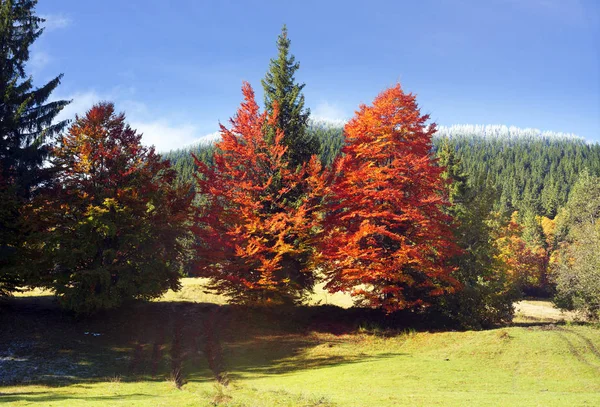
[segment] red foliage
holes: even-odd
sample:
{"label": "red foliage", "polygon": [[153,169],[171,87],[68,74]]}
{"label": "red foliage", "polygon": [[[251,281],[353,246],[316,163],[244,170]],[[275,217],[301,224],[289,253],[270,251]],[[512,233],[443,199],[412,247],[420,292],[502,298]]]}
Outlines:
{"label": "red foliage", "polygon": [[345,128],[347,142],[342,155],[336,162],[330,180],[321,179],[327,208],[320,245],[320,257],[330,278],[327,287],[331,292],[349,291],[365,305],[384,308],[387,312],[427,304],[428,298],[453,291],[459,283],[451,276],[453,269],[446,261],[457,251],[450,228],[451,220],[442,210],[447,203],[443,197],[444,184],[440,177],[444,169],[436,165],[431,156],[431,138],[436,130],[435,124],[425,125],[430,116],[420,114],[414,94],[405,94],[398,84],[377,96],[372,106],[362,106]]}
{"label": "red foliage", "polygon": [[274,303],[300,299],[305,290],[312,288],[314,277],[308,266],[311,255],[309,241],[313,224],[313,215],[307,199],[289,200],[290,192],[300,188],[308,181],[310,173],[321,171],[316,157],[308,164],[297,170],[290,167],[284,157],[286,149],[283,143],[283,133],[278,130],[273,141],[268,141],[265,136],[267,125],[274,125],[279,111],[276,106],[272,115],[260,112],[250,85],[245,82],[242,89],[245,98],[234,118],[230,119],[231,129],[221,125],[222,140],[217,144],[214,156],[214,165],[209,167],[196,158],[198,169],[197,182],[202,201],[196,213],[193,231],[200,241],[198,249],[198,274],[211,279],[213,290],[229,295],[235,302]]}

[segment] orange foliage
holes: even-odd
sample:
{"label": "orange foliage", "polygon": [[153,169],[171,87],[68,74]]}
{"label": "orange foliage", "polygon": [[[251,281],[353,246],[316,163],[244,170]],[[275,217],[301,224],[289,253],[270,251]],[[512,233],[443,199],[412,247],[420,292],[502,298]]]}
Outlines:
{"label": "orange foliage", "polygon": [[250,85],[244,82],[243,89],[244,100],[234,118],[230,119],[231,129],[221,125],[222,140],[217,144],[214,156],[214,165],[209,167],[196,158],[198,168],[197,183],[203,201],[196,213],[193,231],[200,241],[198,249],[198,275],[211,278],[213,289],[230,296],[235,302],[274,303],[300,299],[305,291],[312,288],[314,277],[308,266],[311,255],[309,240],[314,222],[313,215],[307,199],[293,201],[289,199],[291,191],[301,190],[310,177],[310,173],[319,173],[320,163],[314,156],[311,162],[298,170],[290,167],[284,157],[286,149],[283,143],[283,133],[278,130],[272,143],[266,140],[265,133],[268,124],[274,125],[279,111],[276,106],[272,115],[260,112]]}
{"label": "orange foliage", "polygon": [[529,247],[523,239],[523,227],[517,222],[517,212],[514,212],[506,226],[499,231],[499,235],[496,240],[496,245],[499,250],[498,258],[504,264],[513,281],[518,284],[521,288],[538,287],[542,289],[546,289],[548,284],[547,272],[549,259],[549,255],[546,249],[542,247]]}
{"label": "orange foliage", "polygon": [[429,298],[453,291],[460,285],[451,275],[453,271],[447,260],[458,251],[449,226],[452,220],[442,210],[448,204],[443,197],[444,183],[440,177],[444,169],[436,165],[431,156],[431,139],[436,130],[435,124],[427,125],[429,115],[421,115],[414,95],[404,93],[399,84],[377,95],[372,106],[362,106],[345,128],[347,143],[329,178],[321,180],[322,193],[325,198],[327,212],[323,224],[320,258],[330,278],[327,287],[331,292],[349,291],[365,305],[384,308],[387,312],[427,304]]}

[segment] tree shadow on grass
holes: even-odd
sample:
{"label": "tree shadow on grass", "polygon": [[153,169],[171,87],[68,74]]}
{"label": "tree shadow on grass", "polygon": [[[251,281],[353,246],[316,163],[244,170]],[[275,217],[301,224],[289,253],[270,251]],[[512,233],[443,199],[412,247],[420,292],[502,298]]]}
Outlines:
{"label": "tree shadow on grass", "polygon": [[386,317],[371,310],[343,309],[332,306],[281,308],[258,308],[185,302],[135,302],[120,309],[85,318],[77,318],[63,311],[49,298],[24,297],[12,299],[0,314],[0,386],[30,384],[53,386],[111,381],[116,378],[121,381],[174,381],[178,387],[188,381],[201,382],[218,381],[225,384],[233,378],[291,373],[300,370],[315,369],[396,356],[392,354],[367,355],[362,353],[326,351],[309,352],[319,346],[334,348],[347,340],[345,336],[356,332],[367,323],[386,335],[399,333],[401,328],[415,325],[412,319],[400,316]]}
{"label": "tree shadow on grass", "polygon": [[[107,381],[116,378],[123,381],[142,380],[164,380],[172,375],[174,361],[181,364],[184,358],[191,360],[190,367],[206,375],[207,380],[211,378],[211,374],[201,357],[190,357],[196,336],[201,329],[201,322],[191,319],[184,324],[175,322],[181,321],[182,314],[189,305],[194,305],[200,315],[209,310],[211,306],[171,303],[135,303],[116,311],[108,312],[87,318],[77,318],[61,310],[52,300],[33,297],[12,298],[0,314],[0,385],[41,384],[52,386],[61,386],[75,383]],[[178,350],[173,347],[175,336],[181,338]],[[178,352],[175,358],[174,349]]]}
{"label": "tree shadow on grass", "polygon": [[[273,375],[288,374],[301,370],[308,370],[359,363],[372,360],[400,356],[400,353],[385,353],[369,354],[357,351],[360,347],[355,344],[347,348],[343,347],[354,341],[357,331],[364,332],[365,313],[370,314],[370,310],[349,310],[331,306],[282,308],[253,308],[237,306],[221,306],[213,312],[218,316],[213,324],[207,327],[221,344],[217,350],[222,354],[213,356],[221,358],[220,367],[227,375],[227,379],[252,378]],[[383,336],[404,334],[403,331],[382,328],[376,332]],[[373,315],[369,315],[371,323],[373,323]]]}

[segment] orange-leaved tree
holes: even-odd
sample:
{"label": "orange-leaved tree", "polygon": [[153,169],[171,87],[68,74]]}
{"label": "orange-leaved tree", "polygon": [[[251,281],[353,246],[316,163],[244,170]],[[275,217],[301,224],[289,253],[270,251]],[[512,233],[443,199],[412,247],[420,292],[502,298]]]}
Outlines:
{"label": "orange-leaved tree", "polygon": [[498,249],[498,258],[504,265],[513,282],[516,284],[519,289],[526,293],[545,293],[549,291],[547,271],[550,258],[550,252],[545,248],[541,246],[531,246],[524,238],[524,227],[518,221],[518,212],[513,212],[509,221],[497,229],[497,235],[495,240],[495,244]]}
{"label": "orange-leaved tree", "polygon": [[250,85],[245,82],[242,89],[245,98],[236,114],[230,121],[231,129],[221,125],[222,140],[217,144],[213,159],[214,165],[208,166],[196,158],[198,173],[196,178],[201,201],[196,211],[193,230],[198,240],[198,275],[210,278],[212,289],[231,298],[235,303],[274,304],[300,301],[312,287],[315,279],[310,264],[312,250],[310,242],[315,215],[308,197],[289,200],[290,190],[308,190],[301,184],[311,182],[311,174],[320,172],[320,165],[316,157],[299,168],[291,167],[285,158],[286,148],[283,142],[284,134],[279,130],[272,141],[266,134],[268,128],[276,123],[278,112],[277,105],[272,114],[260,112]]}
{"label": "orange-leaved tree", "polygon": [[320,259],[329,278],[327,288],[332,292],[343,291],[352,293],[359,304],[383,309],[389,312],[428,304],[430,298],[456,289],[460,284],[452,277],[453,267],[446,261],[457,251],[450,228],[451,220],[442,208],[448,204],[444,194],[445,184],[439,175],[445,170],[437,165],[431,155],[431,139],[436,129],[435,124],[427,125],[429,115],[421,115],[414,95],[404,93],[399,84],[377,95],[372,106],[362,105],[352,120],[345,126],[346,144],[333,168],[333,173],[327,184],[322,185],[327,209],[320,241]]}
{"label": "orange-leaved tree", "polygon": [[39,196],[32,215],[37,218],[32,222],[38,229],[30,241],[32,278],[37,284],[54,289],[62,305],[79,313],[87,313],[116,307],[131,299],[147,299],[159,296],[170,288],[175,289],[179,286],[182,246],[180,240],[186,232],[186,223],[189,219],[191,199],[190,186],[174,186],[176,173],[153,149],[141,145],[141,135],[126,124],[124,115],[115,113],[113,104],[102,103],[94,106],[83,117],[77,117],[65,135],[61,136],[54,151],[54,168],[58,181],[48,192]]}

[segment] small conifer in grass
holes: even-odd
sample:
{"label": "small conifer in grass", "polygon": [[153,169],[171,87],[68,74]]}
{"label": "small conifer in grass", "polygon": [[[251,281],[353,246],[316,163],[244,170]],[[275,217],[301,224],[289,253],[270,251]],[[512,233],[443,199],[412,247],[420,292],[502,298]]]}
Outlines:
{"label": "small conifer in grass", "polygon": [[389,312],[428,304],[431,298],[457,289],[460,284],[451,276],[454,269],[448,261],[457,251],[450,225],[451,218],[444,211],[448,203],[444,196],[445,182],[440,178],[444,168],[438,167],[431,155],[431,139],[436,129],[435,124],[427,124],[429,115],[421,115],[414,95],[404,93],[399,84],[378,95],[371,106],[361,106],[355,117],[345,126],[346,143],[339,158],[334,163],[331,178],[322,185],[326,211],[320,243],[320,259],[329,280],[326,287],[332,292],[343,291],[352,293],[360,304],[385,310]]}
{"label": "small conifer in grass", "polygon": [[20,271],[20,259],[26,254],[20,250],[25,245],[26,233],[30,226],[26,224],[26,216],[23,212],[25,205],[32,195],[51,180],[53,176],[52,171],[44,167],[44,162],[50,151],[49,144],[55,135],[67,125],[66,121],[55,122],[56,116],[69,101],[47,101],[60,82],[62,75],[57,76],[41,87],[35,88],[33,78],[25,73],[26,64],[29,59],[29,49],[44,30],[40,27],[44,20],[35,15],[36,0],[1,0],[0,5],[0,217],[0,295],[7,294],[19,284],[26,284]]}

